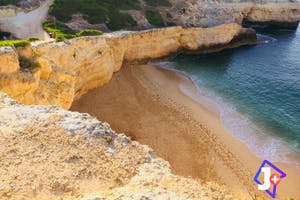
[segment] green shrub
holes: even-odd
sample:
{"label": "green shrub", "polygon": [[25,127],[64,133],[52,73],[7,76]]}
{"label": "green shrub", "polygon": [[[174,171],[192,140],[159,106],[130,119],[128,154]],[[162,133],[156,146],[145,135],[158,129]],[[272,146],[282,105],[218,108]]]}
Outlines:
{"label": "green shrub", "polygon": [[27,40],[2,40],[4,41],[0,41],[0,47],[7,46],[22,47],[24,47],[30,44],[31,43]]}
{"label": "green shrub", "polygon": [[147,10],[146,13],[146,17],[149,23],[153,25],[160,26],[164,26],[164,22],[162,17],[161,14],[155,11],[151,10]]}
{"label": "green shrub", "polygon": [[29,38],[28,41],[31,42],[39,41],[41,39],[37,38]]}
{"label": "green shrub", "polygon": [[61,36],[56,36],[56,38],[55,38],[57,42],[61,42],[65,40],[66,38],[65,37],[60,35]]}
{"label": "green shrub", "polygon": [[1,32],[0,30],[0,39],[4,37],[5,37],[7,38],[11,36],[11,33],[7,32]]}
{"label": "green shrub", "polygon": [[133,18],[129,14],[125,13],[119,13],[119,11],[112,11],[109,16],[110,20],[108,24],[107,25],[109,29],[114,30],[118,30],[123,29],[127,27],[134,26],[136,25],[136,23]]}
{"label": "green shrub", "polygon": [[141,10],[141,8],[140,1],[138,0],[111,0],[113,1],[108,1],[106,2],[111,2],[111,5],[116,7],[117,9],[122,10]]}
{"label": "green shrub", "polygon": [[26,70],[24,71],[28,70],[32,71],[40,67],[40,64],[37,62],[31,59],[25,58],[27,57],[20,56],[19,59],[20,66],[21,70]]}
{"label": "green shrub", "polygon": [[176,26],[178,25],[173,22],[167,22],[167,26]]}
{"label": "green shrub", "polygon": [[20,0],[0,0],[0,6],[11,5],[17,5],[18,4]]}
{"label": "green shrub", "polygon": [[104,23],[108,25],[112,30],[121,29],[127,26],[131,26],[137,24],[129,14],[121,13],[120,10],[131,10],[129,9],[137,10],[141,10],[140,0],[72,0],[71,4],[69,0],[55,0],[50,8],[49,13],[54,16],[55,16],[58,21],[67,22],[72,19],[72,15],[78,13],[83,13],[84,17],[89,23],[94,24]]}
{"label": "green shrub", "polygon": [[147,5],[155,7],[159,6],[163,6],[170,7],[173,5],[168,1],[170,0],[145,0],[147,4]]}
{"label": "green shrub", "polygon": [[76,34],[77,37],[86,36],[92,36],[101,35],[104,33],[102,31],[96,30],[84,30],[82,31],[81,31],[77,33]]}
{"label": "green shrub", "polygon": [[65,25],[60,23],[56,23],[48,20],[44,22],[43,25],[45,31],[52,35],[52,37],[59,41],[61,41],[65,39],[70,39],[76,37],[75,32],[71,29]]}
{"label": "green shrub", "polygon": [[66,39],[71,39],[76,37],[87,36],[92,36],[104,34],[101,31],[97,30],[85,30],[78,32],[77,33],[65,25],[61,23],[53,22],[48,20],[43,23],[44,30],[53,36],[52,37],[56,39],[57,42],[63,41]]}

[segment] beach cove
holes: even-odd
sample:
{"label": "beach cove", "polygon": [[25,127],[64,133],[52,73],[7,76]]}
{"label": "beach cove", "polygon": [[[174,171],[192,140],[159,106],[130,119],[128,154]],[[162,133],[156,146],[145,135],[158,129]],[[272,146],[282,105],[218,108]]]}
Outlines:
{"label": "beach cove", "polygon": [[[262,200],[273,198],[285,200],[300,200],[300,30],[298,26],[300,19],[300,0],[212,0],[102,0],[0,0],[0,199],[61,200]],[[270,168],[261,170],[266,160]],[[259,190],[264,182],[266,191]]]}
{"label": "beach cove", "polygon": [[[110,184],[97,179],[92,181],[100,188],[103,182],[108,188],[111,183],[113,188],[132,186],[127,182],[132,179],[135,185],[146,180],[145,186],[173,189],[165,178],[170,175],[168,164],[159,163],[159,167],[152,167],[152,161],[161,157],[169,163],[176,180],[192,181],[195,187],[204,186],[211,192],[218,191],[217,196],[223,199],[231,199],[224,190],[211,188],[210,183],[223,186],[227,192],[241,199],[266,199],[266,195],[258,191],[253,177],[262,161],[245,144],[234,137],[223,126],[219,109],[196,95],[199,91],[192,79],[178,71],[169,70],[150,65],[140,65],[150,61],[173,58],[180,54],[206,54],[240,46],[258,44],[256,33],[252,28],[244,28],[237,24],[232,23],[209,28],[191,28],[173,27],[132,32],[124,31],[92,37],[81,37],[63,42],[38,42],[26,47],[17,48],[5,47],[1,48],[0,61],[6,63],[1,69],[2,77],[0,84],[1,90],[23,104],[36,105],[53,105],[40,107],[20,105],[5,96],[1,97],[3,108],[2,116],[4,130],[11,130],[16,134],[24,134],[23,129],[15,128],[25,126],[18,119],[12,123],[12,119],[20,118],[30,120],[34,117],[50,120],[46,123],[52,123],[49,116],[55,115],[56,125],[52,129],[61,128],[61,118],[66,121],[64,127],[68,137],[64,138],[58,137],[56,142],[66,141],[70,146],[60,148],[77,148],[68,142],[76,134],[100,135],[100,145],[104,146],[102,154],[106,151],[110,154],[110,162],[118,162],[114,156],[116,148],[111,145],[120,145],[125,148],[127,144],[131,144],[134,152],[134,145],[148,145],[155,151],[145,149],[148,159],[131,160],[129,153],[128,161],[134,169],[129,175],[139,179],[131,178],[122,180],[113,177],[118,176],[118,170],[112,173],[112,180],[105,178]],[[275,163],[289,175],[278,194],[280,198],[299,197],[297,183],[299,170],[291,165],[283,163]],[[82,153],[90,151],[84,146],[86,150],[70,158],[67,152],[61,158],[72,166],[70,172],[80,173],[81,162],[87,159],[88,164],[96,158],[106,170],[106,163],[96,156]],[[72,183],[71,191],[80,193],[70,193],[71,196],[85,195],[96,192],[97,188],[83,188],[86,182],[92,182],[87,171],[87,177],[80,178],[78,183]],[[69,190],[64,181],[72,180],[67,176],[66,180],[52,180],[47,182],[47,188],[60,192],[55,194],[47,189],[46,193],[53,195],[66,194]],[[39,68],[24,71],[18,59],[20,55],[40,64]],[[191,190],[194,199],[205,196],[210,200],[211,194],[207,195],[203,190]],[[88,114],[95,116],[100,120],[108,122],[113,129],[126,135],[116,136],[116,133],[109,129],[109,125],[88,117]],[[183,192],[188,199],[190,193],[186,184],[183,191],[176,186],[176,192]],[[47,126],[36,127],[36,131],[49,133],[43,140],[51,136],[49,130],[43,130]],[[66,114],[57,107],[81,112],[89,114],[71,113]],[[150,176],[140,179],[151,164]],[[164,169],[164,173],[156,175],[152,170]],[[27,131],[26,136],[34,126],[34,122]],[[57,159],[53,164],[62,167]],[[22,149],[27,147],[21,141],[20,145]],[[76,189],[74,185],[80,185],[81,189]],[[13,145],[13,137],[8,142]],[[35,196],[35,191],[27,194]],[[37,114],[31,116],[31,110]],[[20,182],[15,182],[17,188]],[[96,168],[94,173],[98,177]],[[7,176],[4,169],[3,176]],[[160,62],[155,64],[163,66]],[[54,145],[54,150],[59,151]]]}
{"label": "beach cove", "polygon": [[[214,181],[220,184],[225,184],[233,193],[241,198],[251,198],[255,197],[268,198],[257,191],[257,186],[253,181],[253,177],[262,161],[242,142],[233,137],[222,125],[218,111],[205,103],[201,104],[181,91],[182,85],[197,93],[197,89],[189,78],[180,73],[149,65],[141,66],[127,66],[121,69],[106,86],[90,91],[73,104],[71,110],[82,112],[87,112],[101,120],[109,122],[113,129],[123,132],[134,140],[136,140],[153,148],[158,154],[169,162],[174,173],[207,181]],[[298,168],[281,163],[275,163],[290,175],[280,187],[279,197],[284,198],[288,196],[299,197],[297,182],[300,176]]]}

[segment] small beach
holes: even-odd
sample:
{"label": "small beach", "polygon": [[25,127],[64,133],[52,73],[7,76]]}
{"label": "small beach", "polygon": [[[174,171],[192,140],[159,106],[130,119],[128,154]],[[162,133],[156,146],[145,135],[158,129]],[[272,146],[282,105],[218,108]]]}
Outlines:
{"label": "small beach", "polygon": [[[218,110],[211,104],[202,100],[193,98],[183,92],[183,88],[193,94],[198,94],[197,89],[189,77],[177,72],[151,65],[135,65],[133,66],[125,66],[113,76],[112,80],[107,85],[89,92],[73,103],[72,111],[86,112],[96,117],[100,120],[108,122],[115,131],[122,132],[143,144],[149,145],[158,155],[169,162],[174,173],[208,182],[213,181],[225,186],[242,199],[247,199],[255,197],[268,198],[264,193],[258,191],[253,178],[263,159],[257,157],[254,153],[250,151],[246,144],[235,138],[222,124]],[[298,181],[300,177],[299,169],[287,164],[274,163],[288,174],[278,189],[278,198],[288,197],[299,198]]]}

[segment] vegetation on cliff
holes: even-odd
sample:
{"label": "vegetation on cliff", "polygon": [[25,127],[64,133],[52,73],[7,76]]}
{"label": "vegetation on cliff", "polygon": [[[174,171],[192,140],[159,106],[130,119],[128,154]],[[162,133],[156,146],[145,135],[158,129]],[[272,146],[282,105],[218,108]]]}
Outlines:
{"label": "vegetation on cliff", "polygon": [[[111,78],[113,73],[119,70],[124,62],[134,62],[160,58],[184,51],[203,51],[203,53],[220,50],[231,45],[234,38],[238,38],[237,45],[248,44],[255,41],[256,37],[255,32],[251,29],[244,29],[240,26],[236,24],[226,24],[212,28],[204,29],[200,28],[184,29],[180,27],[164,28],[132,33],[128,32],[126,37],[122,34],[112,34],[95,37],[79,38],[69,41],[67,46],[60,43],[51,42],[45,43],[37,43],[34,48],[28,48],[28,51],[18,51],[14,48],[3,48],[3,54],[0,50],[0,63],[10,61],[8,64],[3,66],[3,70],[9,78],[3,86],[2,90],[14,97],[20,97],[22,102],[26,103],[30,102],[34,103],[58,105],[64,108],[70,108],[73,98],[77,98],[89,90],[107,83]],[[27,87],[27,84],[23,82],[23,79],[15,79],[16,75],[14,69],[19,69],[18,55],[23,55],[29,58],[33,58],[41,64],[40,73],[36,73],[34,78],[36,87],[32,87],[30,93],[28,90],[11,88],[10,86],[17,83],[18,87]],[[33,93],[39,95],[34,98],[27,96]],[[78,71],[75,76],[70,72]],[[63,81],[65,87],[59,87]],[[30,49],[32,49],[34,54],[30,53]],[[220,48],[208,48],[216,46]],[[87,34],[87,32],[83,32],[80,34]],[[202,49],[205,44],[206,49]]]}
{"label": "vegetation on cliff", "polygon": [[104,24],[111,30],[117,30],[131,28],[137,26],[137,23],[132,16],[128,11],[132,10],[139,11],[144,15],[145,15],[150,24],[160,26],[165,25],[162,16],[156,11],[156,7],[168,7],[172,6],[169,0],[146,0],[144,5],[140,0],[104,0],[100,1],[96,0],[89,0],[88,3],[84,0],[75,0],[71,3],[67,0],[55,0],[49,11],[50,15],[54,16],[56,20],[60,21],[62,23],[66,23],[71,21],[74,14],[82,13],[83,17],[88,23],[93,24]]}
{"label": "vegetation on cliff", "polygon": [[4,41],[0,41],[0,47],[7,46],[22,47],[24,47],[30,44],[30,41],[28,40],[2,40]]}
{"label": "vegetation on cliff", "polygon": [[0,2],[0,6],[9,5],[15,5],[21,0],[1,0]]}
{"label": "vegetation on cliff", "polygon": [[86,36],[94,36],[103,34],[101,31],[97,30],[85,30],[81,31],[77,33],[76,34],[77,37]]}
{"label": "vegetation on cliff", "polygon": [[74,38],[75,36],[75,32],[71,29],[65,25],[60,23],[56,23],[51,21],[46,21],[43,23],[43,27],[45,31],[49,33],[52,37],[58,40],[69,39]]}
{"label": "vegetation on cliff", "polygon": [[153,7],[161,6],[165,6],[169,7],[172,6],[172,5],[169,0],[145,0],[146,3],[150,6],[155,6]]}
{"label": "vegetation on cliff", "polygon": [[102,33],[101,31],[97,30],[85,30],[78,32],[77,33],[65,25],[64,24],[50,21],[45,21],[43,24],[44,30],[50,34],[54,38],[58,41],[61,41],[65,39],[69,39],[82,36],[90,36],[101,35]]}
{"label": "vegetation on cliff", "polygon": [[23,56],[20,56],[19,59],[20,66],[21,70],[25,71],[29,70],[27,71],[33,71],[40,67],[40,64],[34,60],[32,59],[27,58]]}
{"label": "vegetation on cliff", "polygon": [[140,2],[137,0],[104,0],[100,1],[94,0],[90,0],[88,3],[84,0],[75,0],[71,3],[67,0],[55,0],[53,4],[50,9],[50,14],[56,17],[56,19],[62,22],[67,22],[71,20],[73,14],[80,13],[84,14],[84,18],[91,24],[96,24],[105,23],[111,30],[115,30],[136,25],[136,23],[133,18],[129,14],[120,12],[120,10],[141,10]]}
{"label": "vegetation on cliff", "polygon": [[160,26],[164,26],[164,22],[162,17],[160,13],[153,10],[147,10],[146,13],[146,17],[149,23],[153,25]]}
{"label": "vegetation on cliff", "polygon": [[0,40],[6,39],[11,37],[11,33],[7,32],[2,32],[0,29]]}
{"label": "vegetation on cliff", "polygon": [[28,45],[32,42],[39,40],[40,39],[34,38],[28,38],[30,39],[18,40],[0,40],[0,47],[7,46],[20,47],[24,47]]}

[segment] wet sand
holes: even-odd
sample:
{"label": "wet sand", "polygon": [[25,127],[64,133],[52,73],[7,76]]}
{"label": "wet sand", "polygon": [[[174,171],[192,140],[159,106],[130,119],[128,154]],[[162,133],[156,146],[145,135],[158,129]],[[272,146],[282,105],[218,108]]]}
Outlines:
{"label": "wet sand", "polygon": [[[136,140],[153,148],[158,155],[168,161],[171,165],[173,172],[180,175],[189,176],[207,182],[213,181],[225,186],[242,199],[270,199],[264,192],[258,190],[253,178],[262,161],[251,152],[246,145],[232,136],[221,124],[218,111],[210,105],[200,103],[187,96],[179,88],[183,86],[196,94],[197,90],[190,79],[180,73],[148,65],[140,65],[138,66],[124,66],[119,72],[115,73],[111,81],[103,87],[90,91],[73,104],[71,110],[88,113],[96,117],[100,120],[108,122],[115,131],[122,132]],[[276,163],[281,169],[287,173],[287,178],[283,179],[277,189],[279,198],[292,197],[300,200],[300,188],[297,181],[300,180],[300,172],[296,169],[280,163]]]}

